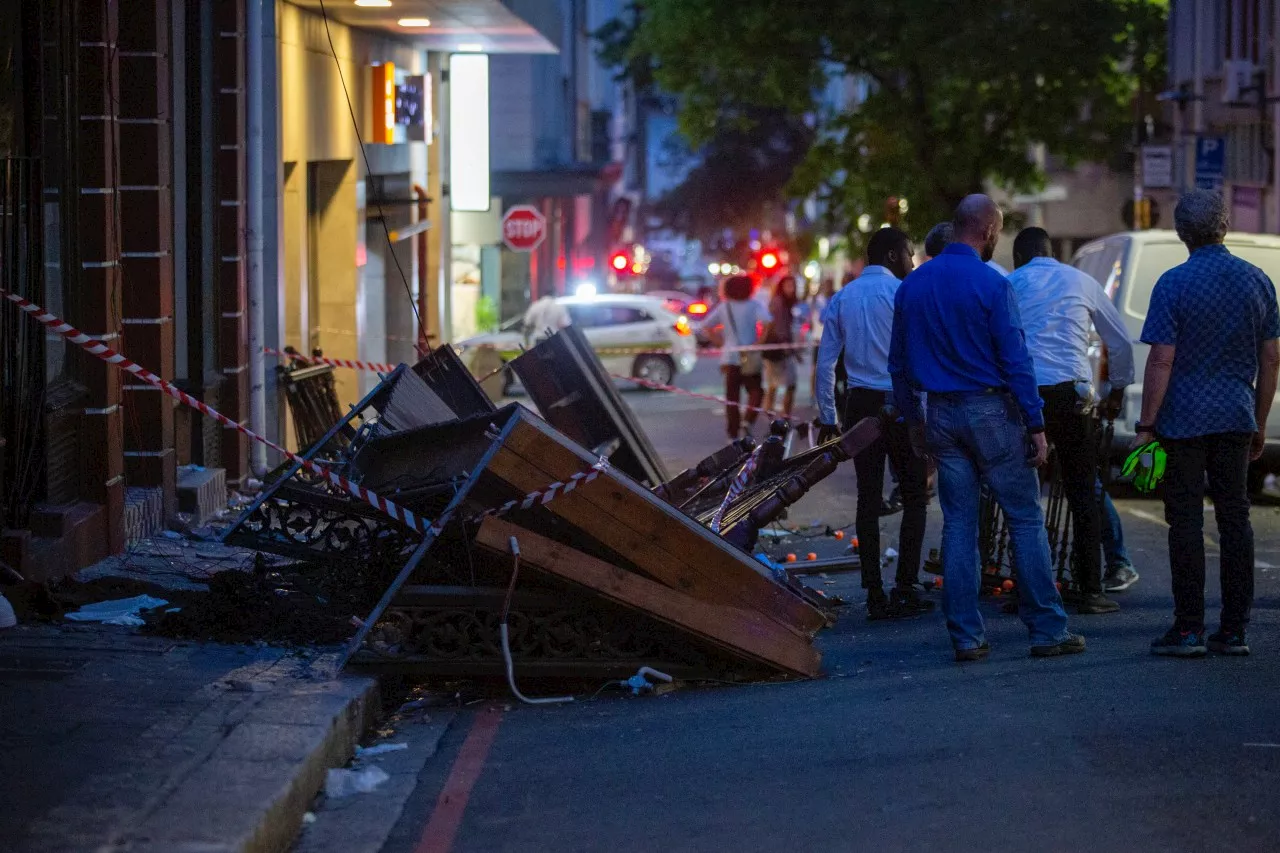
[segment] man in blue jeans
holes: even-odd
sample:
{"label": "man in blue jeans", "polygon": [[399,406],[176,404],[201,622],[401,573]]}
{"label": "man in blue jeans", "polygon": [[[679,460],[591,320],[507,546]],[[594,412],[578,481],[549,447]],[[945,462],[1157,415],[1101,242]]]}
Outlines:
{"label": "man in blue jeans", "polygon": [[979,489],[984,483],[991,489],[1008,519],[1019,578],[1019,613],[1029,630],[1032,656],[1047,657],[1085,651],[1085,639],[1068,631],[1067,617],[1054,581],[1036,470],[1048,456],[1041,402],[1013,291],[1006,279],[986,265],[994,250],[1004,220],[999,208],[988,196],[968,195],[956,209],[954,241],[943,252],[908,276],[897,291],[889,364],[896,407],[904,414],[918,452],[924,453],[926,440],[920,393],[928,394],[927,448],[938,465],[939,495],[943,515],[944,609],[957,661],[980,660],[990,652],[979,607],[980,572],[978,554]]}
{"label": "man in blue jeans", "polygon": [[1127,590],[1139,580],[1139,574],[1133,566],[1127,552],[1124,540],[1123,528],[1117,511],[1112,500],[1099,479],[1095,486],[1095,494],[1099,500],[1101,519],[1101,539],[1106,570],[1103,580],[1103,587],[1106,592],[1119,592]]}

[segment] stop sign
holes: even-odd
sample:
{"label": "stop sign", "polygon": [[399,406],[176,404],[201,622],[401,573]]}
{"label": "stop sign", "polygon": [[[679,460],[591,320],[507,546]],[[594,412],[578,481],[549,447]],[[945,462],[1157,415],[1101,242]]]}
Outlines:
{"label": "stop sign", "polygon": [[546,235],[546,220],[539,210],[529,205],[516,205],[507,210],[502,221],[503,241],[510,250],[518,252],[531,252],[541,244]]}

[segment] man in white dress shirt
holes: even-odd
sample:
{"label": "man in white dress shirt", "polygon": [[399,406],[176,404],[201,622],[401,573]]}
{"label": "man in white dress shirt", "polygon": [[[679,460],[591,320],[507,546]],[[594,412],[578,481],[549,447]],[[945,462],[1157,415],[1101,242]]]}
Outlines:
{"label": "man in white dress shirt", "polygon": [[1095,328],[1108,350],[1111,405],[1134,379],[1133,348],[1123,319],[1099,283],[1088,275],[1053,258],[1049,235],[1040,227],[1021,230],[1014,242],[1015,271],[1007,277],[1016,297],[1042,400],[1048,439],[1056,448],[1073,525],[1073,578],[1077,587],[1079,613],[1098,614],[1118,612],[1120,606],[1102,594],[1100,508],[1096,493],[1099,447],[1093,415],[1092,366],[1088,356],[1090,329]]}
{"label": "man in white dress shirt", "polygon": [[[831,299],[824,314],[822,339],[819,348],[816,382],[822,437],[836,433],[839,420],[847,429],[864,417],[876,417],[887,402],[893,386],[887,368],[894,313],[894,299],[901,279],[914,268],[912,244],[906,234],[894,228],[882,228],[871,237],[867,250],[867,267]],[[927,502],[927,460],[912,452],[905,423],[891,424],[882,438],[854,458],[858,489],[856,520],[862,585],[867,591],[867,617],[872,620],[915,615],[933,609],[934,602],[920,597],[916,587],[926,523]],[[895,585],[890,596],[885,595],[881,577],[880,523],[886,458],[891,458],[900,479],[903,508],[898,547],[899,553]],[[835,368],[841,352],[848,379],[843,416],[835,410]]]}

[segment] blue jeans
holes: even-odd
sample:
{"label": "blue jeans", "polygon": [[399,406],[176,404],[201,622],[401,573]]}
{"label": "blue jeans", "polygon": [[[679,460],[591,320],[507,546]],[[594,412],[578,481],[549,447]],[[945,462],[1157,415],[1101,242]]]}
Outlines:
{"label": "blue jeans", "polygon": [[1122,525],[1117,511],[1110,497],[1103,488],[1099,479],[1094,490],[1100,499],[1101,515],[1101,538],[1106,568],[1109,570],[1121,567],[1132,566],[1125,545]]}
{"label": "blue jeans", "polygon": [[1032,645],[1053,644],[1067,638],[1067,617],[1055,584],[1040,497],[1040,484],[1036,470],[1027,464],[1027,434],[1013,400],[1007,394],[941,395],[930,395],[927,434],[930,451],[938,465],[938,493],[944,521],[942,543],[944,587],[943,608],[953,645],[958,649],[976,648],[985,642],[984,624],[979,608],[980,576],[978,538],[979,490],[983,482],[989,487],[1007,517],[1018,574],[1019,614],[1028,628]]}

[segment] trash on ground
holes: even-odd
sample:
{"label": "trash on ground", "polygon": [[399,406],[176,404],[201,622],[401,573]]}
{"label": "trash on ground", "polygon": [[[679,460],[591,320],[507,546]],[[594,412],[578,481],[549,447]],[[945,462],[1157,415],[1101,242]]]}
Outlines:
{"label": "trash on ground", "polygon": [[391,778],[387,772],[376,766],[370,766],[365,768],[355,769],[340,768],[327,770],[325,788],[325,795],[333,800],[363,793],[369,793]]}
{"label": "trash on ground", "polygon": [[407,750],[410,745],[406,742],[395,742],[391,743],[383,743],[368,747],[356,746],[356,753],[357,758],[365,758],[377,756],[396,751]]}
{"label": "trash on ground", "polygon": [[271,691],[274,687],[270,682],[242,679],[229,679],[227,683],[232,690],[238,692],[247,692],[254,693]]}
{"label": "trash on ground", "polygon": [[141,611],[162,607],[168,604],[168,600],[156,598],[145,594],[129,598],[99,602],[82,606],[79,610],[65,614],[66,619],[83,622],[98,622],[104,624],[140,627],[146,623],[140,615]]}

